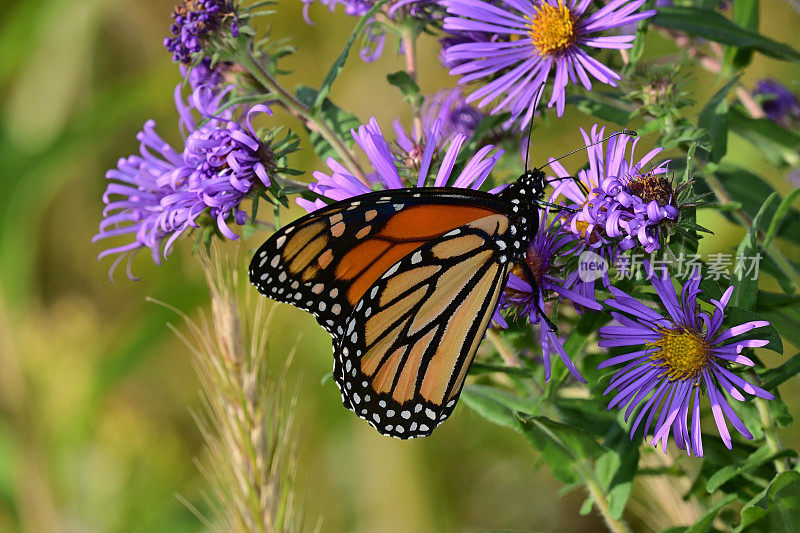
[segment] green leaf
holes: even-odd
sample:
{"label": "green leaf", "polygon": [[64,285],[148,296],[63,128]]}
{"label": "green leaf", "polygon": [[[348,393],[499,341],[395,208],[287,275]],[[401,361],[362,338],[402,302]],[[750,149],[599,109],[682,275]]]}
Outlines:
{"label": "green leaf", "polygon": [[419,87],[414,79],[405,71],[398,71],[387,75],[387,79],[390,84],[398,88],[404,96],[409,105],[416,106],[420,105],[422,99]]}
{"label": "green leaf", "polygon": [[[341,138],[347,142],[348,146],[352,146],[350,130],[358,127],[361,123],[359,119],[352,114],[339,108],[328,99],[325,99],[318,112],[324,122]],[[324,160],[328,157],[335,157],[337,154],[334,148],[318,132],[309,130],[309,137],[316,153]],[[300,85],[296,91],[297,98],[307,106],[311,106],[318,96],[317,92],[311,87]]]}
{"label": "green leaf", "polygon": [[586,114],[600,119],[606,121],[615,123],[625,127],[630,121],[630,111],[616,104],[612,101],[601,100],[592,96],[582,95],[569,95],[566,99],[566,103],[575,105],[580,111]]}
{"label": "green leaf", "polygon": [[794,471],[789,471],[778,474],[765,489],[747,503],[741,510],[741,521],[735,532],[794,532],[800,519],[800,472]]}
{"label": "green leaf", "polygon": [[731,80],[716,93],[711,98],[700,113],[698,120],[698,126],[706,130],[709,136],[711,144],[711,150],[707,157],[708,161],[718,163],[726,153],[727,149],[728,123],[727,118],[729,106],[727,100],[727,96],[730,91],[739,81],[739,76]]}
{"label": "green leaf", "polygon": [[[737,249],[737,258],[755,258],[759,253],[758,235],[762,221],[765,217],[765,214],[779,197],[777,192],[773,192],[759,210],[750,227]],[[743,269],[739,269],[734,276],[735,287],[731,300],[733,304],[748,310],[754,308],[758,292],[758,277],[747,272]]]}
{"label": "green leaf", "polygon": [[[742,203],[742,208],[751,218],[755,217],[769,196],[773,193],[774,189],[767,180],[742,167],[723,162],[714,173],[729,193],[731,197]],[[791,209],[776,232],[776,235],[788,239],[795,243],[800,243],[800,211]],[[703,180],[698,180],[695,184],[698,193],[710,191]],[[765,214],[766,220],[770,220],[775,215],[769,208]],[[739,224],[729,213],[721,212],[724,216],[735,223]]]}
{"label": "green leaf", "polygon": [[[759,25],[759,0],[737,0],[733,5],[733,22],[741,27],[757,32]],[[752,59],[752,49],[742,49],[734,46],[727,49],[724,61],[726,70],[741,69],[749,65]]]}
{"label": "green leaf", "polygon": [[313,111],[317,111],[321,109],[325,100],[330,92],[330,88],[344,67],[352,46],[359,37],[373,17],[389,0],[379,0],[364,14],[356,25],[343,50],[331,67],[323,81],[313,103],[309,105]]}
{"label": "green leaf", "polygon": [[639,454],[638,441],[630,441],[627,430],[615,423],[611,427],[608,438],[604,444],[609,450],[597,459],[595,463],[595,470],[596,476],[607,496],[610,517],[617,519],[621,518],[633,488],[634,479],[638,471]]}
{"label": "green leaf", "polygon": [[800,166],[800,153],[797,148],[800,144],[800,133],[787,129],[767,118],[754,119],[745,114],[738,105],[733,105],[729,111],[728,117],[730,130],[737,135],[754,145],[769,162],[777,166]]}
{"label": "green leaf", "polygon": [[787,195],[781,202],[774,214],[765,235],[763,242],[763,248],[767,248],[776,234],[781,224],[789,213],[793,205],[800,197],[800,188],[797,188]]}
{"label": "green leaf", "polygon": [[691,526],[686,529],[686,533],[706,533],[711,530],[712,523],[721,509],[735,500],[737,495],[733,494],[727,494],[724,498],[711,507],[704,515]]}
{"label": "green leaf", "polygon": [[[759,313],[771,322],[772,326],[779,330],[786,339],[796,346],[800,346],[800,305],[795,304],[785,305],[771,305],[767,299],[769,295],[761,291],[757,307]],[[791,301],[796,299],[797,295],[778,295],[784,296]]]}
{"label": "green leaf", "polygon": [[706,486],[707,493],[713,493],[717,490],[724,484],[734,478],[753,471],[764,465],[768,464],[778,458],[787,457],[793,457],[798,454],[793,450],[782,450],[778,452],[773,452],[766,444],[748,456],[744,463],[727,465],[716,471],[708,480]]}
{"label": "green leaf", "polygon": [[659,8],[657,13],[650,21],[656,25],[685,32],[706,39],[729,45],[736,46],[741,49],[752,49],[774,58],[795,62],[800,62],[800,53],[790,46],[773,40],[752,30],[741,27],[714,10],[695,7],[672,6]]}
{"label": "green leaf", "polygon": [[800,352],[778,367],[766,371],[760,376],[763,382],[762,387],[767,390],[771,390],[776,388],[780,385],[800,372]]}
{"label": "green leaf", "polygon": [[575,466],[582,464],[589,460],[597,458],[606,450],[588,434],[579,428],[568,426],[541,416],[537,416],[526,420],[519,421],[520,428],[534,447],[541,452],[545,460],[551,468],[554,477],[564,483],[575,483],[581,479],[575,470]]}
{"label": "green leaf", "polygon": [[466,385],[463,390],[461,396],[463,402],[477,413],[489,421],[505,427],[520,431],[520,417],[517,413],[528,415],[532,410],[531,404],[513,395],[504,392],[492,387],[477,385]]}

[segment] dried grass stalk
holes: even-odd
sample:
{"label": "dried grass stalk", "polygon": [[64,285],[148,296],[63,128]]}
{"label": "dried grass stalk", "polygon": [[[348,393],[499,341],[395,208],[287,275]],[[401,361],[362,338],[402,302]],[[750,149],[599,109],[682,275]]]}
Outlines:
{"label": "dried grass stalk", "polygon": [[286,371],[294,352],[285,357],[286,363],[278,373],[267,371],[268,332],[273,312],[264,298],[253,299],[249,290],[242,295],[237,268],[215,252],[210,256],[200,253],[211,297],[211,318],[201,315],[196,322],[178,311],[188,326],[188,336],[172,328],[192,351],[197,374],[200,379],[203,411],[194,415],[208,448],[208,457],[196,463],[211,485],[209,500],[214,517],[201,519],[212,529],[243,532],[292,532],[303,530],[303,504],[294,496],[293,487],[296,469],[296,440],[293,434],[293,416],[297,395],[288,395],[286,389]]}

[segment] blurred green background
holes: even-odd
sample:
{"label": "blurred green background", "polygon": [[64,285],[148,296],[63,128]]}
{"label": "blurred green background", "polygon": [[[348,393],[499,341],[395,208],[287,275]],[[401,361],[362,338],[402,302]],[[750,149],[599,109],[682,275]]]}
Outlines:
{"label": "blurred green background", "polygon": [[[103,247],[89,243],[100,222],[105,172],[118,158],[139,151],[135,135],[145,120],[153,117],[163,138],[181,147],[171,90],[181,80],[161,42],[168,33],[173,2],[166,0],[32,0],[0,3],[0,389],[0,531],[199,531],[204,526],[175,495],[203,510],[205,482],[193,461],[204,454],[201,437],[190,415],[199,408],[198,385],[187,350],[164,325],[180,322],[174,314],[144,300],[149,295],[191,313],[208,303],[201,271],[186,239],[160,268],[142,253],[133,269],[143,280],[131,283],[120,269],[113,284],[106,276],[109,263],[94,259]],[[277,366],[295,344],[299,345],[290,380],[298,385],[298,495],[306,501],[309,525],[321,518],[323,531],[561,530],[604,531],[600,518],[577,514],[584,495],[577,491],[566,495],[518,434],[490,425],[463,406],[431,438],[407,443],[382,437],[343,408],[335,385],[319,381],[331,368],[330,340],[309,315],[284,305],[277,315],[269,354]],[[277,16],[257,21],[262,30],[269,22],[275,37],[291,37],[299,52],[283,64],[294,71],[285,83],[318,85],[351,31],[355,20],[317,5],[310,9],[315,26],[303,23],[300,0],[280,1]],[[375,114],[386,131],[393,116],[409,117],[397,90],[385,83],[385,74],[404,67],[390,42],[380,61],[366,66],[354,55],[334,87],[332,99],[364,120]],[[577,125],[592,125],[585,115],[568,108],[563,120],[538,129],[531,149],[534,163],[581,145]],[[762,1],[762,27],[771,38],[799,47],[796,13],[783,1]],[[420,83],[425,93],[456,84],[439,66],[437,41],[426,35],[420,45]],[[752,147],[734,136],[730,141],[729,157],[767,177],[782,192],[786,193],[785,171],[771,168]],[[699,221],[718,234],[703,241],[703,252],[726,251],[741,238],[741,230],[706,210]],[[771,76],[786,82],[800,79],[797,67],[758,57],[743,81],[751,86],[758,77]],[[716,87],[711,75],[689,80],[697,101],[703,102]],[[323,166],[311,151],[297,153],[292,166],[312,170]],[[672,44],[652,35],[647,55],[678,52]],[[796,380],[782,391],[796,417],[800,411]],[[231,248],[244,255],[266,237],[264,233]],[[300,128],[288,114],[277,112],[273,122]],[[798,446],[800,436],[786,432],[785,443]],[[650,488],[639,487],[637,498],[647,498]],[[576,169],[582,157],[573,157],[566,167]]]}

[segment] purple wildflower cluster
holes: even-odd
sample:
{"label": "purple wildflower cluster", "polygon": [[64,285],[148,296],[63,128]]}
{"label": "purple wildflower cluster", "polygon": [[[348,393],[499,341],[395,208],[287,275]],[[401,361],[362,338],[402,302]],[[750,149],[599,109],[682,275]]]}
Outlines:
{"label": "purple wildflower cluster", "polygon": [[[204,39],[218,29],[224,17],[234,15],[234,8],[232,0],[184,0],[172,11],[173,23],[170,29],[173,37],[164,38],[164,45],[173,55],[173,61],[187,64],[192,62],[193,55],[202,51]],[[238,33],[238,25],[234,16],[230,30],[235,37]]]}
{"label": "purple wildflower cluster", "polygon": [[[199,88],[191,95],[189,104],[183,102],[179,85],[175,91],[175,100],[182,126],[188,133],[182,153],[177,152],[156,133],[154,120],[148,121],[138,136],[141,155],[120,159],[116,169],[108,170],[107,177],[110,181],[103,197],[105,206],[99,232],[92,241],[132,234],[132,242],[104,250],[98,256],[118,255],[110,269],[110,276],[122,260],[128,256],[128,274],[131,279],[130,263],[137,252],[144,248],[150,249],[153,259],[157,264],[170,253],[174,241],[187,230],[198,227],[199,220],[206,215],[213,221],[221,234],[232,241],[239,237],[229,228],[229,223],[244,224],[246,216],[240,205],[256,186],[268,187],[270,183],[268,172],[272,164],[269,149],[260,143],[250,121],[252,115],[261,112],[272,113],[266,105],[255,106],[246,113],[243,122],[233,120],[233,108],[217,112],[227,91],[215,95],[207,88]],[[206,122],[198,122],[194,116],[197,112]]]}
{"label": "purple wildflower cluster", "polygon": [[731,438],[725,419],[744,437],[752,440],[752,435],[733,410],[723,392],[738,401],[746,400],[742,393],[773,400],[773,395],[746,381],[729,370],[730,363],[752,367],[755,363],[741,353],[744,348],[763,347],[769,343],[764,340],[740,340],[736,338],[753,329],[770,325],[765,321],[750,321],[723,331],[722,324],[733,287],[728,288],[719,301],[713,300],[714,310],[712,314],[702,311],[697,300],[701,278],[696,273],[684,286],[678,299],[671,279],[665,271],[657,275],[646,263],[652,285],[667,311],[667,317],[654,311],[619,289],[610,288],[614,298],[605,301],[618,325],[600,327],[600,347],[641,347],[635,351],[611,357],[602,363],[599,368],[623,365],[614,375],[605,393],[617,391],[607,408],[625,409],[626,420],[639,408],[638,414],[631,428],[631,438],[647,414],[643,432],[646,436],[655,419],[653,445],[660,443],[664,452],[671,431],[679,448],[697,456],[703,455],[700,421],[700,405],[703,388],[708,395],[717,429],[725,445],[731,449]]}
{"label": "purple wildflower cluster", "polygon": [[[638,137],[631,142],[629,159],[624,158],[630,139],[627,135],[612,137],[605,148],[599,141],[604,138],[605,129],[594,125],[589,134],[580,129],[587,147],[589,169],[578,171],[577,184],[571,180],[564,180],[555,188],[551,201],[557,201],[562,197],[566,199],[566,207],[578,211],[568,217],[567,226],[572,233],[581,237],[588,247],[602,250],[602,255],[612,258],[619,251],[626,251],[640,244],[648,254],[658,250],[662,241],[660,227],[666,221],[677,221],[679,213],[676,196],[677,192],[666,177],[668,160],[648,170],[642,170],[663,150],[656,147],[637,161],[634,155]],[[558,177],[565,178],[571,176],[559,162],[551,160],[550,167]]]}

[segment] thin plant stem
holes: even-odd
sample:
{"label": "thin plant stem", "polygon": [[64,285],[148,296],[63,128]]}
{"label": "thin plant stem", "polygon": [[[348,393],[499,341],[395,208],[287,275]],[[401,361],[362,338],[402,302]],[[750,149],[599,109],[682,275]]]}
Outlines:
{"label": "thin plant stem", "polygon": [[364,184],[368,185],[365,175],[351,150],[347,147],[342,139],[323,121],[318,119],[308,106],[301,102],[275,80],[253,56],[251,52],[237,53],[237,62],[247,69],[250,73],[265,89],[269,90],[277,101],[293,115],[301,120],[312,131],[318,132],[334,149],[344,161],[356,178]]}
{"label": "thin plant stem", "polygon": [[[770,450],[774,453],[780,452],[783,448],[776,433],[776,426],[773,418],[769,410],[766,400],[757,397],[755,401],[764,433],[766,443]],[[780,458],[774,460],[775,469],[779,473],[784,472],[788,470],[785,461]]]}
{"label": "thin plant stem", "polygon": [[[417,60],[416,35],[412,26],[406,23],[401,29],[401,38],[406,64],[406,70],[414,82],[418,84],[417,65]],[[417,134],[422,138],[422,126],[420,114],[420,108],[416,101],[412,104],[413,118],[413,132]]]}
{"label": "thin plant stem", "polygon": [[494,329],[488,329],[486,333],[487,337],[497,350],[506,365],[512,367],[521,367],[522,363],[505,341]]}
{"label": "thin plant stem", "polygon": [[583,466],[576,469],[581,476],[594,502],[595,506],[603,517],[606,524],[609,530],[615,533],[632,533],[631,529],[623,519],[618,519],[611,516],[608,500],[604,491],[596,479],[593,472],[589,466]]}

